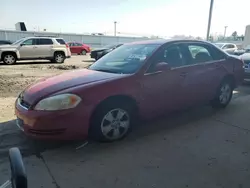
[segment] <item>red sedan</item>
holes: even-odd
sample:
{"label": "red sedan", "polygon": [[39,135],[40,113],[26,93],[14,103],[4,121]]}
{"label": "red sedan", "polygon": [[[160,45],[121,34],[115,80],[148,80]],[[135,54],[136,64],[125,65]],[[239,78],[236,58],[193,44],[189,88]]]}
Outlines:
{"label": "red sedan", "polygon": [[87,69],[80,70],[66,73],[45,79],[28,87],[21,93],[16,102],[15,106],[17,118],[17,125],[28,135],[36,138],[57,139],[84,139],[90,136],[95,139],[101,141],[112,141],[120,139],[126,136],[130,131],[136,118],[151,118],[165,113],[200,104],[209,103],[215,108],[223,108],[227,106],[231,99],[233,90],[242,82],[244,70],[242,61],[227,54],[218,48],[211,44],[203,41],[189,40],[156,40],[125,44],[106,55]]}
{"label": "red sedan", "polygon": [[69,45],[71,53],[75,53],[79,55],[81,54],[82,55],[87,55],[85,54],[90,53],[91,49],[90,51],[90,46],[89,46],[85,44],[74,42],[68,42],[70,43],[66,43]]}

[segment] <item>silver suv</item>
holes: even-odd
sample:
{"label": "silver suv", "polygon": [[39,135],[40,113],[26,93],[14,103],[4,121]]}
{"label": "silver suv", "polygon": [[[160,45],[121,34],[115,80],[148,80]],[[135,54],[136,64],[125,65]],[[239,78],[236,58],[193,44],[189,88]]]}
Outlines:
{"label": "silver suv", "polygon": [[42,59],[51,60],[51,62],[59,63],[63,63],[66,58],[70,58],[71,54],[70,50],[68,46],[62,38],[46,37],[30,37],[26,38],[23,38],[10,45],[6,45],[0,46],[0,61],[2,61],[6,64],[10,65],[15,64],[17,60],[33,60]]}

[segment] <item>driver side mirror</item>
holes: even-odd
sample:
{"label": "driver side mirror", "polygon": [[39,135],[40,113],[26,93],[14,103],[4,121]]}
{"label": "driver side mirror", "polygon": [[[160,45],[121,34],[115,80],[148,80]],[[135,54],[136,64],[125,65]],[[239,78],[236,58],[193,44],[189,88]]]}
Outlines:
{"label": "driver side mirror", "polygon": [[21,44],[19,45],[21,46],[25,46],[25,44],[23,43]]}
{"label": "driver side mirror", "polygon": [[161,63],[157,63],[154,69],[155,72],[159,72],[160,71],[165,72],[171,70],[171,68],[169,64],[165,62],[159,62]]}

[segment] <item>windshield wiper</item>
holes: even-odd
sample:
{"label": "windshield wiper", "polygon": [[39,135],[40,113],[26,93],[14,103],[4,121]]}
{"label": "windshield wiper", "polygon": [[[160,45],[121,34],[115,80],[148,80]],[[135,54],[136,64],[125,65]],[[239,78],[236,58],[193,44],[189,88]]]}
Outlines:
{"label": "windshield wiper", "polygon": [[95,69],[95,71],[105,72],[109,73],[113,73],[120,74],[120,73],[115,71],[104,69]]}

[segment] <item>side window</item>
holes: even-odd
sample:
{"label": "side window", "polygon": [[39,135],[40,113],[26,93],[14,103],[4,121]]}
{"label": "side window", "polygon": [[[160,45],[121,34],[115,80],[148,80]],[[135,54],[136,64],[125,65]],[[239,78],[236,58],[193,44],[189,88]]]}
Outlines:
{"label": "side window", "polygon": [[208,62],[213,60],[211,53],[208,47],[202,46],[204,45],[194,44],[195,45],[191,44],[193,45],[188,45],[188,49],[192,57],[192,62],[188,64],[196,64],[201,63]]}
{"label": "side window", "polygon": [[218,49],[214,47],[210,47],[212,48],[212,55],[215,61],[216,60],[222,60],[226,59],[226,54]]}
{"label": "side window", "polygon": [[182,54],[181,51],[180,47],[177,45],[173,45],[169,46],[166,46],[166,47],[162,49],[157,52],[156,53],[153,58],[152,62],[153,62],[148,70],[148,72],[153,72],[155,66],[159,63],[164,62],[169,64],[172,68],[184,66],[185,64],[185,62]]}
{"label": "side window", "polygon": [[39,39],[39,45],[52,45],[53,43],[51,39]]}
{"label": "side window", "polygon": [[35,45],[35,39],[29,39],[25,41],[21,44],[24,45]]}
{"label": "side window", "polygon": [[231,44],[230,45],[229,43],[228,48],[235,48],[235,45]]}
{"label": "side window", "polygon": [[83,45],[79,43],[75,43],[77,47],[78,46],[82,46]]}

